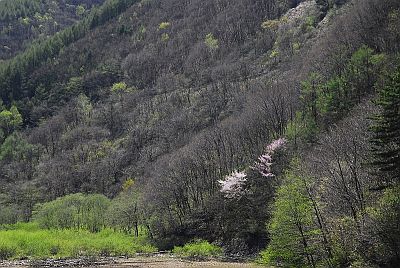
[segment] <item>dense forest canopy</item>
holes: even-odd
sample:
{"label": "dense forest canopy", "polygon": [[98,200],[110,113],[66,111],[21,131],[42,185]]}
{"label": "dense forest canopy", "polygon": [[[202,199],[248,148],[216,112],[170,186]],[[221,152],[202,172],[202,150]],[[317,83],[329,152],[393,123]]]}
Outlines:
{"label": "dense forest canopy", "polygon": [[[139,237],[143,233],[160,249],[170,249],[195,239],[203,239],[223,247],[225,254],[253,255],[261,252],[259,262],[269,265],[280,264],[290,267],[395,267],[400,263],[399,203],[399,82],[400,2],[396,0],[245,0],[241,1],[190,0],[22,1],[2,0],[0,4],[1,53],[0,76],[0,224],[34,221],[42,228],[87,230],[95,233],[109,228]],[[8,44],[23,44],[14,48]]]}

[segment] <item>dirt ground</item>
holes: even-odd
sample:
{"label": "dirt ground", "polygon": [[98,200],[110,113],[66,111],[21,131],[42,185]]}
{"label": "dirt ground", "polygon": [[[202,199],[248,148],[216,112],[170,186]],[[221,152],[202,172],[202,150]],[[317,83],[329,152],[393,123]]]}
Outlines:
{"label": "dirt ground", "polygon": [[107,260],[95,261],[89,264],[88,262],[79,262],[79,260],[53,260],[34,262],[25,261],[11,262],[0,262],[0,268],[31,268],[62,267],[69,267],[92,268],[187,268],[240,268],[255,268],[260,266],[248,263],[236,263],[213,261],[191,261],[168,257],[138,257],[129,259],[123,258],[113,259]]}
{"label": "dirt ground", "polygon": [[[156,268],[182,268],[186,267],[191,268],[237,268],[241,267],[248,268],[252,268],[256,267],[255,265],[242,263],[229,263],[213,261],[196,262],[180,260],[172,259],[157,260],[145,259],[129,259],[115,264],[102,266],[98,266],[96,267],[111,268]],[[89,268],[94,268],[97,266],[93,266]]]}

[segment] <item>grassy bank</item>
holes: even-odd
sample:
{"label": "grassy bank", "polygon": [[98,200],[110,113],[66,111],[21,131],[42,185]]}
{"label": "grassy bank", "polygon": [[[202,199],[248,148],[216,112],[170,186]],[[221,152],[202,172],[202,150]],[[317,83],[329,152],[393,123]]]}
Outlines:
{"label": "grassy bank", "polygon": [[20,223],[15,225],[3,226],[0,230],[0,259],[13,259],[28,258],[32,259],[57,258],[87,256],[116,256],[120,255],[129,256],[139,252],[153,252],[157,249],[149,244],[145,237],[140,237],[136,238],[130,235],[108,229],[96,233],[92,233],[82,230],[44,230],[39,228],[37,224],[33,223]]}

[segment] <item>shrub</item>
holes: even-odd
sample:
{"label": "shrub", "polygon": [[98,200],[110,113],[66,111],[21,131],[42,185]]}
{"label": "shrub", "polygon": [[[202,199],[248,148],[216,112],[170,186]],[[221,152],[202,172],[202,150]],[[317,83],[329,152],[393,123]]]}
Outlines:
{"label": "shrub", "polygon": [[279,20],[266,20],[268,21],[264,21],[261,25],[262,28],[264,29],[273,30],[277,30],[279,26],[280,23]]}
{"label": "shrub", "polygon": [[208,33],[210,34],[207,34],[205,39],[205,43],[208,48],[212,50],[215,50],[219,48],[219,41],[212,33]]}
{"label": "shrub", "polygon": [[168,22],[161,22],[159,26],[159,30],[164,30],[170,27],[171,24]]}
{"label": "shrub", "polygon": [[98,232],[106,226],[105,218],[105,214],[110,204],[110,200],[106,197],[98,194],[92,195],[72,194],[41,205],[37,206],[34,215],[34,220],[39,223],[40,227],[49,229],[53,228],[60,229],[68,228],[88,230],[92,232]]}
{"label": "shrub", "polygon": [[309,17],[306,17],[304,26],[307,31],[310,31],[315,27],[316,23],[316,18],[312,16],[307,16]]}
{"label": "shrub", "polygon": [[183,247],[179,247],[179,246],[174,247],[173,252],[174,253],[179,256],[184,257],[199,258],[212,257],[216,257],[221,255],[223,250],[219,247],[215,245],[210,244],[208,241],[200,240],[196,240],[194,241],[184,245]]}

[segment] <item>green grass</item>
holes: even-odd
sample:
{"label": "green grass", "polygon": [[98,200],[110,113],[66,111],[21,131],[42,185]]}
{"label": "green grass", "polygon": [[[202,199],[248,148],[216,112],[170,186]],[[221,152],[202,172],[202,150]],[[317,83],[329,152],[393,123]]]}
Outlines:
{"label": "green grass", "polygon": [[179,246],[174,247],[173,252],[175,254],[182,257],[199,258],[205,258],[216,257],[221,256],[223,251],[220,247],[213,245],[206,241],[202,240],[196,240],[192,242],[187,244],[186,244],[182,247],[177,247]]}
{"label": "green grass", "polygon": [[145,236],[138,238],[108,229],[102,231],[98,233],[92,233],[82,230],[44,230],[39,228],[37,224],[33,223],[20,224],[0,227],[0,259],[15,259],[26,258],[33,259],[56,258],[63,258],[85,256],[129,256],[140,252],[147,253],[156,251],[156,248],[149,244]]}

